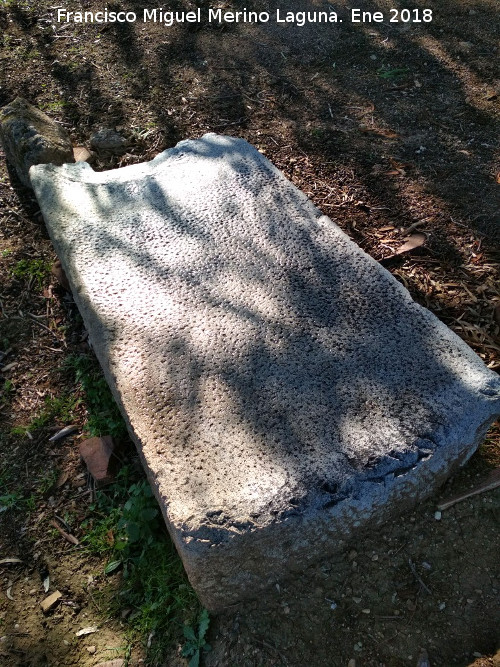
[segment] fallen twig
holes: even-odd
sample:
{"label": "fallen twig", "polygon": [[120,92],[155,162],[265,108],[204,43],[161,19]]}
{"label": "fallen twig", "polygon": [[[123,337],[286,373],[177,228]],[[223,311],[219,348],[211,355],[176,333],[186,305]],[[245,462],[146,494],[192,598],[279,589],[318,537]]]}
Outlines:
{"label": "fallen twig", "polygon": [[57,529],[64,538],[65,539],[72,544],[76,545],[80,544],[77,538],[73,535],[63,530],[55,520],[51,520],[50,525]]}
{"label": "fallen twig", "polygon": [[426,585],[418,574],[415,565],[409,557],[408,562],[411,570],[415,578],[420,585],[424,591],[430,595],[432,595],[431,591]]}
{"label": "fallen twig", "polygon": [[472,489],[466,492],[458,494],[439,504],[438,505],[438,510],[442,511],[447,509],[456,503],[478,494],[500,487],[500,467],[496,467],[485,479]]}

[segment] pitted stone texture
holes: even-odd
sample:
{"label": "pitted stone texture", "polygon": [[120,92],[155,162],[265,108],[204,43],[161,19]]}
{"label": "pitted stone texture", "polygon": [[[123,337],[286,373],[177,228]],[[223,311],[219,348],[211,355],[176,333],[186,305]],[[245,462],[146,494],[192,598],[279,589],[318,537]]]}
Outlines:
{"label": "pitted stone texture", "polygon": [[500,381],[455,334],[412,300],[402,285],[355,244],[260,154],[243,140],[211,134],[166,151],[149,163],[97,174],[86,164],[32,167],[31,179],[56,250],[63,263],[95,349],[134,438],[187,571],[204,604],[213,610],[255,594],[281,577],[339,549],[363,527],[373,527],[432,493],[451,471],[473,453],[500,407]]}
{"label": "pitted stone texture", "polygon": [[25,186],[30,187],[29,170],[32,165],[43,163],[50,163],[58,165],[75,162],[70,138],[66,130],[51,119],[45,114],[22,98],[18,97],[10,104],[0,109],[0,139],[3,145],[7,159],[16,170],[18,177]]}

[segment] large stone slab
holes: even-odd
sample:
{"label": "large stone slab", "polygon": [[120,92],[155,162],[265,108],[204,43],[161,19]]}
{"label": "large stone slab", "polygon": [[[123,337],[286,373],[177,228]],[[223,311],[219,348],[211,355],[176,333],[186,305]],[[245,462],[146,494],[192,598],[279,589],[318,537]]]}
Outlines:
{"label": "large stone slab", "polygon": [[8,105],[0,109],[0,140],[2,144],[8,161],[15,169],[20,180],[25,186],[30,187],[29,170],[32,165],[43,163],[50,163],[58,165],[75,162],[71,141],[69,135],[63,127],[55,122],[40,110],[28,103],[25,99],[18,97]]}
{"label": "large stone slab", "polygon": [[87,164],[32,167],[31,179],[55,247],[64,266],[96,352],[135,441],[192,584],[210,610],[256,594],[272,582],[342,548],[361,528],[373,527],[431,494],[457,466],[464,463],[477,447],[500,406],[500,381],[455,334],[412,300],[404,288],[345,235],[255,149],[242,140],[210,134],[197,141],[185,141],[148,163],[96,174]]}

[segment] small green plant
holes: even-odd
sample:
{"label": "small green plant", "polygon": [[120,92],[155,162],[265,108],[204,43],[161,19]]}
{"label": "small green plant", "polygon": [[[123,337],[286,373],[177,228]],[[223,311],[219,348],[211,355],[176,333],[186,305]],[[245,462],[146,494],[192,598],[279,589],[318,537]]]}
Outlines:
{"label": "small green plant", "polygon": [[99,436],[110,435],[118,440],[126,437],[126,427],[117,405],[96,360],[88,355],[70,355],[65,362],[65,368],[73,373],[75,381],[80,385],[84,395],[84,401],[87,408],[87,419],[86,430],[90,436]]}
{"label": "small green plant", "polygon": [[2,258],[6,258],[7,257],[11,254],[12,254],[12,250],[10,249],[3,249],[1,253]]}
{"label": "small green plant", "polygon": [[201,651],[207,651],[211,650],[210,645],[206,642],[205,637],[210,621],[209,615],[206,609],[202,609],[198,619],[198,628],[196,632],[192,625],[185,624],[183,630],[184,636],[187,640],[182,649],[182,656],[190,658],[189,663],[189,667],[198,667],[200,661]]}
{"label": "small green plant", "polygon": [[409,74],[410,70],[407,68],[388,68],[384,66],[377,69],[377,74],[380,78],[387,79],[393,79],[405,76]]}
{"label": "small green plant", "polygon": [[29,289],[33,286],[41,290],[44,284],[50,276],[51,266],[50,262],[41,259],[31,260],[22,259],[17,263],[12,270],[12,275],[17,278],[27,281]]}
{"label": "small green plant", "polygon": [[[144,479],[133,479],[133,471],[125,466],[119,473],[116,483],[104,490],[98,492],[95,504],[91,508],[91,513],[81,527],[84,535],[82,542],[88,551],[108,558],[105,572],[109,577],[109,587],[119,583],[119,591],[114,590],[111,599],[109,612],[118,616],[124,608],[131,610],[128,621],[131,632],[144,637],[155,637],[147,652],[152,664],[163,664],[163,655],[174,639],[179,641],[185,619],[196,619],[200,607],[196,595],[189,585],[181,562],[170,539],[165,530],[160,511],[148,482]],[[119,569],[122,575],[118,578],[113,576]]]}
{"label": "small green plant", "polygon": [[38,415],[36,415],[28,425],[15,427],[11,430],[11,434],[25,436],[29,433],[31,434],[53,423],[67,424],[74,420],[74,412],[78,404],[78,400],[72,396],[63,396],[61,397],[45,397],[44,406]]}
{"label": "small green plant", "polygon": [[34,511],[37,504],[33,495],[26,497],[19,491],[14,491],[0,496],[0,513],[10,510],[21,510]]}
{"label": "small green plant", "polygon": [[155,536],[161,528],[159,521],[159,510],[150,487],[146,480],[141,481],[131,485],[128,490],[128,500],[124,503],[120,517],[116,524],[116,538],[114,542],[114,552],[120,557],[108,563],[105,571],[107,575],[123,564],[127,575],[128,564],[139,558],[152,546],[155,540]]}
{"label": "small green plant", "polygon": [[56,100],[51,102],[40,104],[40,108],[45,111],[49,111],[56,112],[62,109],[67,106],[67,102],[63,100]]}
{"label": "small green plant", "polygon": [[43,496],[49,492],[55,485],[59,477],[59,472],[56,468],[47,473],[38,481],[37,486],[37,490],[39,494]]}
{"label": "small green plant", "polygon": [[11,509],[20,509],[22,505],[23,497],[19,492],[12,492],[0,496],[0,513],[4,512]]}
{"label": "small green plant", "polygon": [[12,399],[15,389],[13,382],[9,379],[5,379],[3,385],[3,386],[0,390],[0,406],[9,404]]}

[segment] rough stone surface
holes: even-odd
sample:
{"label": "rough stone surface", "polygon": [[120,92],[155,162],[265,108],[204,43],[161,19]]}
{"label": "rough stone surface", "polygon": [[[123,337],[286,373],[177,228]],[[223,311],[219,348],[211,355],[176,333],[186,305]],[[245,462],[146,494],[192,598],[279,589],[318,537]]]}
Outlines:
{"label": "rough stone surface", "polygon": [[79,450],[80,454],[95,482],[97,487],[102,487],[114,481],[118,462],[115,456],[113,438],[110,436],[88,438],[79,444]]}
{"label": "rough stone surface", "polygon": [[0,109],[0,139],[3,145],[7,160],[15,169],[20,180],[25,186],[30,187],[29,170],[32,165],[44,163],[51,163],[57,165],[74,162],[73,151],[70,138],[65,129],[52,120],[45,114],[22,98],[18,97],[10,104]]}
{"label": "rough stone surface", "polygon": [[211,134],[166,151],[149,163],[96,174],[87,164],[33,167],[30,175],[51,236],[66,271],[94,347],[123,412],[189,576],[205,605],[214,610],[255,594],[283,576],[300,571],[316,559],[344,548],[348,540],[430,495],[475,450],[500,407],[500,381],[460,339],[428,311],[413,302],[405,289],[381,266],[362,251],[256,150],[242,140]]}
{"label": "rough stone surface", "polygon": [[102,129],[92,134],[90,141],[91,148],[100,152],[106,152],[118,155],[123,154],[126,150],[128,143],[128,141],[117,132],[111,129]]}

